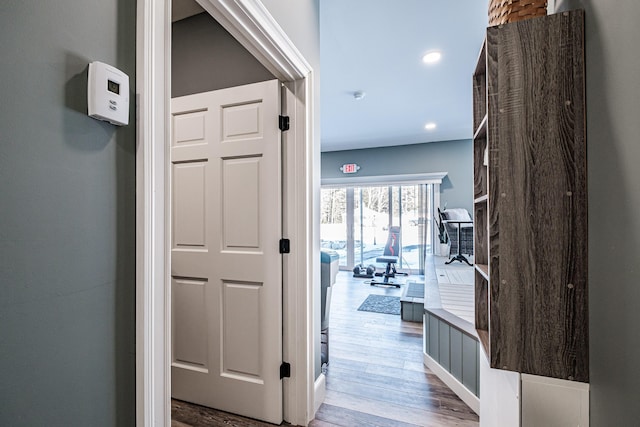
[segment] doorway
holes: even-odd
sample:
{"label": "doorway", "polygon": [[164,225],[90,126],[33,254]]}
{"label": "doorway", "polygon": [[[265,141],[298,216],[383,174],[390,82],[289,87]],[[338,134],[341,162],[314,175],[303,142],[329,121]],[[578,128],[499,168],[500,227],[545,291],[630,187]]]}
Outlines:
{"label": "doorway", "polygon": [[278,424],[283,421],[282,382],[280,367],[282,363],[282,255],[277,247],[282,235],[281,138],[278,120],[280,109],[280,83],[276,80],[261,82],[172,98],[171,191],[171,267],[172,333],[171,346],[172,398]]}
{"label": "doorway", "polygon": [[[340,269],[332,286],[327,336],[327,364],[323,367],[327,377],[327,396],[317,415],[319,421],[331,421],[338,412],[362,425],[393,425],[403,423],[414,425],[444,424],[454,416],[461,425],[477,425],[477,415],[459,399],[424,366],[422,314],[414,317],[413,294],[418,288],[419,298],[424,297],[425,270],[429,261],[429,273],[433,273],[432,257],[426,255],[432,252],[434,200],[438,198],[440,180],[444,173],[412,182],[408,177],[394,176],[395,182],[384,183],[384,177],[363,177],[329,183],[321,188],[321,241],[323,248],[339,254]],[[356,264],[375,265],[377,272],[384,271],[384,265],[375,262],[386,242],[389,228],[401,226],[400,250],[397,269],[410,275],[394,278],[400,287],[370,285],[371,278],[364,274],[358,277],[352,269]],[[448,405],[432,405],[439,400],[446,400]]]}
{"label": "doorway", "polygon": [[[170,129],[167,124],[170,82],[170,2],[155,0],[142,0],[138,5],[138,68],[136,87],[139,102],[137,164],[138,207],[137,228],[137,325],[137,422],[141,425],[168,425],[170,418],[170,380],[169,367],[170,355],[171,295],[169,265],[166,261],[170,245],[165,220],[170,219],[167,156],[166,149],[170,140]],[[283,294],[283,357],[295,367],[290,378],[283,379],[285,420],[304,426],[314,414],[313,352],[305,340],[297,338],[311,335],[313,320],[310,294],[314,277],[319,269],[312,261],[311,227],[313,207],[306,204],[314,184],[312,174],[314,159],[320,154],[314,153],[309,135],[313,135],[313,70],[267,11],[255,8],[250,0],[203,0],[199,3],[275,76],[291,89],[292,95],[286,97],[292,126],[285,142],[287,173],[283,183],[283,192],[288,197],[284,208],[283,232],[290,236],[291,245],[299,250],[288,255],[283,268],[284,285]]]}
{"label": "doorway", "polygon": [[172,24],[172,80],[170,165],[171,235],[171,281],[172,331],[171,350],[172,398],[277,424],[283,422],[282,353],[282,266],[284,254],[279,253],[278,243],[282,237],[282,131],[278,126],[281,112],[281,83],[210,15],[200,8],[200,13],[177,20]]}

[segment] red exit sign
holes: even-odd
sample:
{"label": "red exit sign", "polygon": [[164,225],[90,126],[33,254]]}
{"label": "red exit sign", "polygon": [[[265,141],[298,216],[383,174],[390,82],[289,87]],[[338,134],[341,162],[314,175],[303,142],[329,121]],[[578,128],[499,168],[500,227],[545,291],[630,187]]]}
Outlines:
{"label": "red exit sign", "polygon": [[351,164],[345,164],[339,169],[345,174],[347,174],[356,173],[360,168],[357,164],[353,163],[349,163]]}

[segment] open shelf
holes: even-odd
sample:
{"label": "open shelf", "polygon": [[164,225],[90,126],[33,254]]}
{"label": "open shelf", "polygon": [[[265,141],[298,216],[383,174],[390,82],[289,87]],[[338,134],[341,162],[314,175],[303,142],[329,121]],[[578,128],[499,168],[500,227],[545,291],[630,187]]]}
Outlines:
{"label": "open shelf", "polygon": [[480,342],[487,356],[487,358],[490,354],[490,339],[489,332],[485,330],[480,329],[476,329],[476,332],[478,336]]}
{"label": "open shelf", "polygon": [[485,265],[489,264],[489,248],[487,235],[488,225],[488,207],[486,203],[474,204],[474,258],[476,264]]}
{"label": "open shelf", "polygon": [[475,263],[474,265],[476,269],[484,278],[488,280],[489,278],[488,264],[481,264]]}
{"label": "open shelf", "polygon": [[489,294],[488,287],[489,285],[488,278],[480,273],[480,271],[476,268],[475,275],[474,297],[475,299],[475,327],[479,338],[487,355],[490,355],[489,349],[490,345],[490,340],[489,329],[490,325],[489,318]]}
{"label": "open shelf", "polygon": [[473,78],[473,127],[474,131],[473,140],[474,184],[474,231],[475,283],[474,288],[475,310],[475,326],[480,343],[486,355],[490,358],[489,289],[488,265],[489,259],[488,226],[488,168],[485,162],[485,153],[488,146],[487,129],[488,121],[487,106],[486,39],[481,48]]}
{"label": "open shelf", "polygon": [[[586,157],[584,110],[584,11],[572,11],[488,28],[473,75],[474,250],[475,266],[475,328],[491,367],[536,375],[588,382],[587,218]],[[563,54],[548,55],[545,51],[551,45]],[[539,77],[545,81],[544,85],[537,85]],[[552,108],[562,104],[568,108]]]}
{"label": "open shelf", "polygon": [[486,73],[486,38],[483,43],[476,62],[476,67],[473,74],[476,75],[485,75]]}
{"label": "open shelf", "polygon": [[481,128],[481,124],[487,113],[487,90],[486,67],[486,40],[482,46],[473,76],[473,129],[476,130]]}
{"label": "open shelf", "polygon": [[485,156],[485,152],[487,149],[487,140],[486,136],[484,138],[474,139],[473,145],[474,167],[474,198],[479,198],[488,194],[488,169],[484,162]]}
{"label": "open shelf", "polygon": [[487,131],[487,117],[488,117],[485,113],[485,115],[481,122],[479,126],[476,130],[473,137],[474,140],[477,139],[486,137]]}

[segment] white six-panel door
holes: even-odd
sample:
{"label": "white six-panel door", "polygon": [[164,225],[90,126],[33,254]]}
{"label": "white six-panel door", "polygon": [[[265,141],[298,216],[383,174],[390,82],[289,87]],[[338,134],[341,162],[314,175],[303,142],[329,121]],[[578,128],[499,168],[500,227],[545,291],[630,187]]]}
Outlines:
{"label": "white six-panel door", "polygon": [[282,360],[282,255],[278,252],[281,233],[281,141],[278,120],[280,109],[280,83],[275,80],[239,87],[186,96],[172,99],[171,193],[172,351],[172,397],[277,424],[282,421],[282,381],[278,373]]}

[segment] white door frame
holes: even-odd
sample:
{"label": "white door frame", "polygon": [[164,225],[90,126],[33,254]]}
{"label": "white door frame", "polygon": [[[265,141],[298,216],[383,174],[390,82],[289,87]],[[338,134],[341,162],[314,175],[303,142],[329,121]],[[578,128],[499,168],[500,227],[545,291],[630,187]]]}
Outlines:
{"label": "white door frame", "polygon": [[[170,352],[171,308],[168,218],[169,213],[168,150],[170,138],[169,112],[170,88],[171,0],[137,0],[137,67],[136,92],[137,112],[136,185],[136,411],[137,426],[170,426],[170,412]],[[319,186],[313,174],[316,154],[313,149],[313,71],[311,67],[259,0],[196,0],[206,10],[272,73],[289,87],[295,95],[295,104],[288,113],[292,120],[291,134],[295,133],[296,144],[289,144],[286,192],[288,211],[283,229],[288,231],[293,253],[285,255],[284,291],[284,358],[292,364],[291,378],[284,380],[284,414],[287,421],[295,425],[306,425],[314,416],[317,404],[314,400],[313,337],[313,285],[316,268],[312,249],[314,188]]]}

